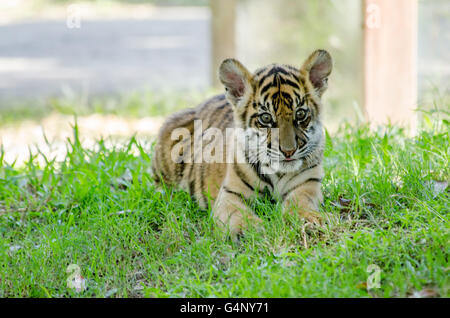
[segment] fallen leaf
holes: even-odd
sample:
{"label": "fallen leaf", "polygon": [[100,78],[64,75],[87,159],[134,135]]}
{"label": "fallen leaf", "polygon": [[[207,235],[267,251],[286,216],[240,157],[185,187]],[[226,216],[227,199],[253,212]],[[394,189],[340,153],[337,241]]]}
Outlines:
{"label": "fallen leaf", "polygon": [[434,197],[435,197],[441,193],[445,192],[448,186],[448,182],[446,181],[439,181],[433,180],[431,184],[432,184],[432,186]]}
{"label": "fallen leaf", "polygon": [[114,288],[110,290],[105,293],[105,297],[107,298],[110,297],[116,293],[117,293],[118,289],[116,288]]}
{"label": "fallen leaf", "polygon": [[363,199],[364,204],[367,208],[372,209],[378,208],[377,207],[377,205],[373,203],[367,202]]}
{"label": "fallen leaf", "polygon": [[9,250],[12,252],[14,252],[21,249],[23,247],[19,245],[13,245],[9,247]]}
{"label": "fallen leaf", "polygon": [[349,207],[351,204],[351,200],[343,198],[344,197],[339,197],[338,201],[331,202],[331,204],[339,209],[340,209],[340,213],[347,214],[352,212],[352,211]]}
{"label": "fallen leaf", "polygon": [[346,207],[350,205],[352,201],[349,199],[344,199],[346,198],[339,197],[339,204],[345,207]]}
{"label": "fallen leaf", "polygon": [[435,290],[431,288],[426,288],[420,291],[415,291],[407,298],[433,298],[440,297],[440,294]]}
{"label": "fallen leaf", "polygon": [[359,282],[356,286],[357,289],[362,289],[367,290],[367,282]]}
{"label": "fallen leaf", "polygon": [[129,210],[123,210],[115,212],[110,213],[109,216],[114,215],[121,215],[132,212],[132,211],[128,209]]}

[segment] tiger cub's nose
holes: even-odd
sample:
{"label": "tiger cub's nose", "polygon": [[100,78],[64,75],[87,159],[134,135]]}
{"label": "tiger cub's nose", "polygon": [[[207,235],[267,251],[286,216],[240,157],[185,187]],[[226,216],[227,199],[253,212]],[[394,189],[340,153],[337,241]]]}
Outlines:
{"label": "tiger cub's nose", "polygon": [[281,148],[281,147],[279,148],[280,150],[286,158],[290,158],[295,152],[296,150],[295,148],[293,149],[286,150]]}

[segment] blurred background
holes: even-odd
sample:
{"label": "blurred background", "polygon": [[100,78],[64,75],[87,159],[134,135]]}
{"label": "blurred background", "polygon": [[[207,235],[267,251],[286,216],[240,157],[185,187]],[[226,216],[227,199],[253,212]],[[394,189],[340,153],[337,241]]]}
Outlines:
{"label": "blurred background", "polygon": [[[135,135],[143,140],[151,140],[167,115],[179,109],[194,106],[206,98],[222,91],[216,80],[217,64],[224,54],[236,57],[252,71],[259,67],[273,62],[290,64],[299,67],[310,53],[317,48],[328,49],[334,58],[335,65],[328,90],[324,97],[325,108],[324,117],[325,125],[332,134],[342,122],[356,123],[364,121],[364,0],[143,0],[0,0],[0,141],[6,162],[24,161],[30,152],[45,151],[55,156],[64,156],[66,138],[71,137],[75,114],[83,141],[92,146],[97,138],[108,138],[112,144]],[[417,103],[416,108],[429,109],[435,107],[448,108],[450,80],[450,0],[418,0],[417,29]]]}

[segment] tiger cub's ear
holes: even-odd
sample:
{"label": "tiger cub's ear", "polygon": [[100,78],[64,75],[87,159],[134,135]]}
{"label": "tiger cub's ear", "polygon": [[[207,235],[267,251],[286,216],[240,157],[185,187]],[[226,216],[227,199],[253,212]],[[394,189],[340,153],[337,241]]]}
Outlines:
{"label": "tiger cub's ear", "polygon": [[226,91],[226,95],[229,100],[234,106],[238,106],[239,102],[248,98],[252,92],[252,76],[248,70],[238,61],[230,58],[223,61],[219,68],[219,78],[222,83],[225,87]]}
{"label": "tiger cub's ear", "polygon": [[323,50],[316,50],[310,55],[303,65],[301,69],[302,73],[305,73],[316,90],[320,97],[327,88],[328,77],[331,73],[332,69],[332,60],[331,56],[327,51]]}

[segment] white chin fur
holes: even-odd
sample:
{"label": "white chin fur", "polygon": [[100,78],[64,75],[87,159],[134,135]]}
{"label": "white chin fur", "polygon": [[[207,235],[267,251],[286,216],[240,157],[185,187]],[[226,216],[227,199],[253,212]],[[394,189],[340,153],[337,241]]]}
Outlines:
{"label": "white chin fur", "polygon": [[289,173],[298,171],[301,167],[303,163],[303,159],[297,159],[299,160],[295,160],[288,162],[283,161],[275,162],[271,162],[270,166],[266,167],[265,165],[264,167],[264,171],[261,172],[268,174],[273,173]]}

